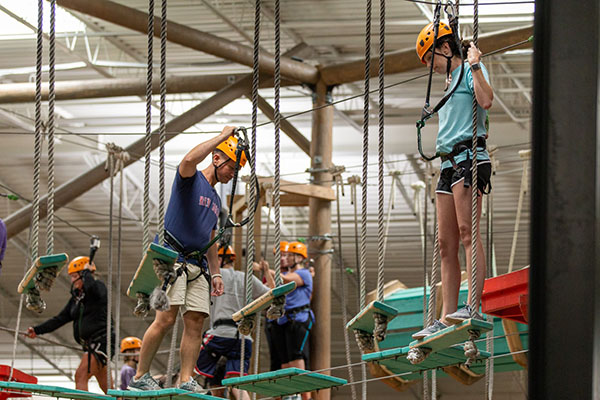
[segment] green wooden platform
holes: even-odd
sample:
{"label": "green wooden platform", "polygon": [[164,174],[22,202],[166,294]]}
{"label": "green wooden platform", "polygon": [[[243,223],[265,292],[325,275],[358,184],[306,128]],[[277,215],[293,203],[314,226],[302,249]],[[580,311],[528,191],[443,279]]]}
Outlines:
{"label": "green wooden platform", "polygon": [[485,321],[474,319],[469,319],[462,322],[462,323],[450,326],[431,335],[423,339],[411,342],[409,346],[411,348],[425,348],[430,349],[433,353],[465,341],[469,340],[469,331],[476,330],[482,334],[493,329],[493,324]]}
{"label": "green wooden platform", "polygon": [[178,257],[178,253],[172,250],[154,243],[151,243],[144,256],[128,288],[127,293],[128,296],[135,299],[137,293],[143,293],[149,296],[155,288],[162,283],[155,273],[153,266],[153,259],[160,259],[172,265],[175,263]]}
{"label": "green wooden platform", "polygon": [[18,293],[27,293],[35,287],[34,276],[45,269],[53,267],[57,267],[57,277],[68,261],[68,255],[64,252],[59,254],[55,254],[38,257],[29,269],[22,280],[19,284],[17,289]]}
{"label": "green wooden platform", "polygon": [[306,392],[345,385],[347,380],[322,374],[314,373],[304,370],[296,368],[287,368],[280,370],[253,375],[226,379],[222,381],[222,385],[234,387],[251,392],[267,396],[282,396]]}
{"label": "green wooden platform", "polygon": [[398,313],[397,309],[389,305],[379,301],[374,301],[370,303],[353,318],[346,326],[347,329],[352,330],[359,330],[372,333],[374,329],[374,321],[373,314],[376,313],[382,314],[388,317],[388,322],[394,319]]}
{"label": "green wooden platform", "polygon": [[272,303],[274,298],[286,295],[296,288],[296,282],[290,282],[271,289],[232,315],[232,319],[237,322],[243,318],[257,313],[267,308]]}
{"label": "green wooden platform", "polygon": [[5,389],[8,391],[23,391],[38,394],[49,396],[57,398],[78,399],[87,400],[91,399],[104,400],[114,400],[114,398],[108,395],[87,392],[80,390],[61,387],[44,385],[13,382],[0,381],[0,388]]}
{"label": "green wooden platform", "polygon": [[[361,357],[363,361],[372,362],[376,362],[386,367],[391,371],[396,374],[411,372],[416,373],[401,377],[406,380],[420,379],[421,375],[418,372],[425,370],[440,368],[453,365],[463,364],[466,360],[462,346],[454,346],[443,349],[429,355],[423,362],[414,365],[409,362],[406,357],[411,347],[406,346],[401,348],[391,349],[365,354]],[[480,351],[480,355],[477,360],[482,361],[491,356],[488,352]]]}
{"label": "green wooden platform", "polygon": [[195,393],[176,388],[167,388],[167,389],[151,391],[139,391],[117,390],[109,390],[108,394],[117,398],[126,399],[160,399],[183,400],[199,399],[210,400],[222,400],[222,398],[203,394]]}

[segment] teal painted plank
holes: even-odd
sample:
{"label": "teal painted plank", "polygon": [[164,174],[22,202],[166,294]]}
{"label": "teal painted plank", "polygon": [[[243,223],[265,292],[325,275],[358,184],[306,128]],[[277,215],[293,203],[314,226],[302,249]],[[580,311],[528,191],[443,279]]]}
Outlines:
{"label": "teal painted plank", "polygon": [[423,316],[422,312],[415,312],[417,313],[405,314],[400,314],[395,317],[392,321],[388,323],[388,332],[394,330],[412,330],[417,331],[422,329],[423,323]]}
{"label": "teal painted plank", "polygon": [[373,314],[376,313],[382,314],[387,316],[389,321],[393,319],[397,315],[398,311],[393,307],[378,301],[373,301],[362,310],[347,324],[346,328],[353,330],[360,330],[371,333],[373,332],[374,326]]}
{"label": "teal painted plank", "polygon": [[23,293],[25,294],[35,287],[34,276],[45,269],[53,267],[57,267],[56,276],[60,273],[68,261],[68,255],[65,253],[58,253],[60,254],[55,254],[38,257],[26,273],[17,288],[18,293]]}
{"label": "teal painted plank", "polygon": [[161,259],[172,265],[175,263],[178,257],[178,253],[172,250],[154,243],[151,243],[135,273],[127,291],[128,296],[135,299],[137,293],[143,293],[147,295],[150,295],[154,289],[162,283],[156,275],[153,266],[153,259]]}
{"label": "teal painted plank", "polygon": [[160,399],[183,400],[201,399],[204,400],[222,400],[222,398],[199,393],[195,393],[176,388],[167,388],[167,389],[151,391],[139,391],[117,390],[109,390],[108,394],[112,396],[124,399]]}
{"label": "teal painted plank", "polygon": [[23,390],[28,392],[51,396],[58,398],[64,398],[78,400],[88,400],[92,399],[103,400],[115,400],[111,396],[73,389],[55,386],[32,384],[16,382],[10,382],[0,381],[0,388],[12,390]]}
{"label": "teal painted plank", "polygon": [[284,395],[311,391],[343,385],[348,382],[344,379],[316,373],[307,373],[308,371],[296,368],[288,368],[281,370],[246,376],[226,379],[222,381],[223,385],[228,386],[234,386],[244,390],[270,396]]}

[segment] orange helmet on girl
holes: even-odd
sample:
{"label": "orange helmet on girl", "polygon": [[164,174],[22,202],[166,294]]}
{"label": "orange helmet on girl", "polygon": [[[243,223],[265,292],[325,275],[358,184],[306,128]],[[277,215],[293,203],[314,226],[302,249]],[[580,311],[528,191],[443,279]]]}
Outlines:
{"label": "orange helmet on girl", "polygon": [[134,349],[140,349],[142,345],[142,340],[136,337],[126,337],[121,341],[120,348],[120,352],[122,353],[127,350]]}
{"label": "orange helmet on girl", "polygon": [[[416,51],[421,62],[425,65],[424,57],[426,53],[430,50],[433,44],[434,34],[434,27],[433,23],[430,23],[422,29],[417,38],[416,45]],[[437,37],[438,39],[445,36],[450,35],[453,33],[450,26],[442,22],[439,23],[439,28]]]}
{"label": "orange helmet on girl", "polygon": [[288,246],[288,250],[289,252],[303,256],[305,258],[307,258],[307,248],[305,244],[300,242],[290,242]]}
{"label": "orange helmet on girl", "polygon": [[[279,245],[280,249],[280,252],[287,252],[289,251],[288,246],[289,248],[289,242],[285,241],[281,241]],[[277,246],[274,246],[273,251],[274,256],[276,253]]]}

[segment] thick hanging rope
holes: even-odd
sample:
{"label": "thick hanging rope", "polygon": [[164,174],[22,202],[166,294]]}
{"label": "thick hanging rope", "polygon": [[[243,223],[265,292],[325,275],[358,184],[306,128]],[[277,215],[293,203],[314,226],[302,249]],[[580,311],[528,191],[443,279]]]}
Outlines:
{"label": "thick hanging rope", "polygon": [[[379,124],[378,163],[378,262],[377,289],[377,297],[379,301],[384,302],[384,265],[385,261],[384,236],[384,133],[385,129],[384,108],[385,64],[385,0],[380,0],[380,26],[379,49],[379,107],[378,120]],[[381,314],[374,313],[375,325],[373,333],[374,338],[378,341],[384,341],[387,327],[387,317]]]}
{"label": "thick hanging rope", "polygon": [[[251,175],[254,176],[256,169],[256,148],[257,126],[258,104],[258,92],[260,73],[259,64],[260,42],[260,32],[261,0],[256,0],[255,5],[254,37],[253,40],[253,61],[252,84],[252,117],[251,150],[252,156],[250,161]],[[247,246],[245,283],[246,295],[246,305],[252,301],[252,284],[253,264],[255,256],[254,228],[255,220],[255,211],[257,199],[256,187],[252,184],[250,190],[249,217],[247,229]],[[242,334],[250,334],[255,325],[255,320],[258,316],[254,315],[249,318],[244,318],[240,324],[239,329]],[[244,376],[245,347],[246,341],[242,335],[240,357],[240,376]]]}
{"label": "thick hanging rope", "polygon": [[[341,199],[340,192],[340,186],[343,184],[341,172],[334,176],[336,184],[336,205],[337,213],[338,247],[338,263],[340,278],[340,286],[342,302],[342,317],[344,340],[346,363],[350,365],[352,361],[351,360],[350,345],[348,331],[346,328],[348,321],[347,311],[346,309],[347,305],[345,283],[345,278],[342,254],[342,240],[340,203]],[[348,369],[348,374],[350,382],[354,382],[354,378],[353,369],[349,365]],[[352,399],[356,400],[356,391],[353,384],[351,390]]]}
{"label": "thick hanging rope", "polygon": [[[367,183],[368,177],[368,149],[369,133],[370,79],[370,49],[371,45],[370,41],[371,31],[371,11],[372,7],[371,0],[367,0],[366,11],[365,46],[365,71],[364,84],[363,107],[363,138],[361,202],[361,228],[359,250],[360,250],[359,263],[359,307],[362,311],[366,305],[366,247],[367,225],[367,211],[368,189]],[[355,330],[355,335],[357,343],[362,352],[365,349],[372,349],[373,345],[371,335],[367,335],[363,332],[359,330]],[[366,389],[363,385],[363,399],[366,398]]]}
{"label": "thick hanging rope", "polygon": [[34,160],[33,183],[32,220],[32,227],[31,260],[37,260],[39,253],[39,231],[40,181],[40,170],[42,146],[42,132],[43,126],[41,113],[42,101],[41,89],[42,81],[43,45],[43,0],[38,0],[38,20],[36,46],[36,73],[35,84],[36,88],[35,103],[35,127]]}
{"label": "thick hanging rope", "polygon": [[[477,148],[478,114],[478,104],[475,94],[473,97],[473,106],[472,110],[473,116],[472,157],[471,179],[472,185],[472,203],[471,226],[472,235],[471,240],[471,273],[470,302],[471,318],[475,317],[480,299],[477,293],[477,249],[478,229],[477,222],[478,178],[478,171]],[[478,0],[474,0],[473,5],[474,9],[473,32],[473,43],[478,47]]]}
{"label": "thick hanging rope", "polygon": [[165,154],[166,132],[166,97],[167,93],[166,76],[167,68],[166,64],[167,58],[167,0],[162,0],[161,7],[161,25],[160,48],[160,99],[159,144],[159,193],[158,216],[158,239],[161,246],[164,242],[164,238],[165,198]]}
{"label": "thick hanging rope", "polygon": [[147,48],[147,73],[146,96],[146,116],[144,150],[145,163],[144,174],[143,212],[143,253],[150,246],[150,197],[149,193],[150,189],[151,143],[152,135],[152,95],[153,73],[153,47],[154,25],[154,0],[149,0],[148,7],[148,25]]}
{"label": "thick hanging rope", "polygon": [[50,15],[49,38],[49,71],[48,118],[47,124],[48,134],[48,184],[47,217],[47,241],[46,254],[52,254],[54,251],[54,209],[55,185],[54,162],[54,141],[55,126],[54,119],[55,97],[55,20],[56,0],[50,0]]}
{"label": "thick hanging rope", "polygon": [[[126,163],[129,159],[129,154],[120,147],[112,143],[106,144],[107,157],[105,165],[105,169],[109,171],[110,183],[109,210],[108,267],[107,290],[107,327],[106,331],[107,341],[107,378],[109,383],[111,381],[112,371],[111,355],[112,329],[112,315],[113,309],[112,302],[113,272],[114,268],[113,259],[113,223],[114,201],[114,176],[118,173],[120,176],[120,183],[118,221],[118,236],[117,263],[118,267],[117,274],[117,288],[120,288],[121,280],[121,258],[122,224],[121,220],[122,214],[123,182],[123,169]],[[120,321],[120,295],[116,295],[116,318],[115,331],[116,335],[115,339],[117,344],[119,339]],[[117,382],[118,361],[115,359],[115,371],[114,382]]]}
{"label": "thick hanging rope", "polygon": [[[280,44],[280,0],[275,0],[275,6],[274,10],[275,16],[274,22],[275,28],[274,81],[274,132],[275,138],[274,149],[275,153],[274,174],[273,197],[275,221],[274,228],[274,238],[276,243],[280,243],[281,237],[280,189],[280,126],[281,122],[280,105],[280,84],[281,80],[280,69],[280,59],[281,55]],[[280,246],[276,246],[275,269],[275,282],[277,286],[282,285],[280,266]]]}

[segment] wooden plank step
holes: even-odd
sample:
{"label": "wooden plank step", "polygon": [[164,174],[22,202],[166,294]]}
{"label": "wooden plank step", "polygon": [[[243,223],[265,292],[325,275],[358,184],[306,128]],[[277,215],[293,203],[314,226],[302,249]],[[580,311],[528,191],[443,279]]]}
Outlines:
{"label": "wooden plank step", "polygon": [[[464,363],[466,360],[462,346],[454,346],[443,349],[431,354],[422,362],[418,364],[411,364],[406,358],[411,347],[408,346],[399,348],[391,349],[362,355],[362,361],[375,362],[385,366],[394,373],[417,372],[434,368],[439,368]],[[480,355],[477,360],[484,360],[491,355],[487,352],[480,350]],[[403,379],[408,379],[404,376]]]}
{"label": "wooden plank step", "polygon": [[422,339],[411,342],[409,346],[411,348],[426,348],[434,352],[450,347],[458,343],[464,342],[469,339],[469,331],[474,330],[484,333],[493,329],[493,324],[482,320],[474,319],[468,319],[459,324],[453,325],[439,331]]}
{"label": "wooden plank step", "polygon": [[172,265],[175,263],[178,257],[178,253],[172,250],[154,243],[151,243],[137,269],[127,291],[128,296],[135,299],[137,293],[143,293],[149,296],[155,288],[162,283],[156,275],[153,266],[153,259],[160,259]]}
{"label": "wooden plank step", "polygon": [[195,399],[210,400],[221,400],[222,398],[204,394],[190,392],[177,388],[167,388],[167,389],[148,391],[111,390],[107,391],[109,395],[125,400],[126,399],[143,399],[147,400],[154,399],[187,400]]}
{"label": "wooden plank step", "polygon": [[374,301],[370,303],[353,318],[346,326],[347,329],[352,330],[359,330],[372,333],[374,328],[374,323],[373,314],[377,313],[385,315],[388,317],[388,322],[394,319],[399,312],[393,307],[378,301]]}
{"label": "wooden plank step", "polygon": [[296,288],[296,282],[290,282],[271,289],[232,315],[232,319],[237,322],[241,320],[244,317],[258,313],[270,306],[275,298],[286,295]]}
{"label": "wooden plank step", "polygon": [[34,277],[37,273],[49,268],[56,267],[57,269],[56,277],[60,273],[69,260],[67,253],[61,253],[59,254],[55,254],[38,257],[31,266],[18,286],[17,291],[19,293],[27,293],[35,287]]}
{"label": "wooden plank step", "polygon": [[253,375],[226,379],[222,381],[222,385],[235,387],[243,390],[268,396],[281,396],[307,392],[344,385],[348,382],[344,379],[339,378],[295,368],[287,368],[280,370]]}

